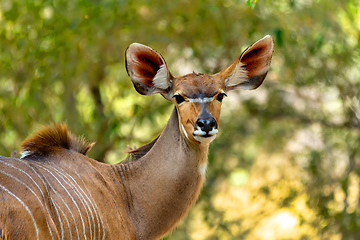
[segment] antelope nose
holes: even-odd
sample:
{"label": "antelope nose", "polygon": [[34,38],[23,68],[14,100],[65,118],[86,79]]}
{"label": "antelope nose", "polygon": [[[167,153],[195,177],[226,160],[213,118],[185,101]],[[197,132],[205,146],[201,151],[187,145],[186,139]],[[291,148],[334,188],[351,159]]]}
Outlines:
{"label": "antelope nose", "polygon": [[[207,136],[213,129],[217,128],[217,123],[215,119],[213,118],[210,118],[206,119],[198,119],[196,123],[197,126],[201,131],[206,133]],[[211,134],[213,134],[212,132]]]}

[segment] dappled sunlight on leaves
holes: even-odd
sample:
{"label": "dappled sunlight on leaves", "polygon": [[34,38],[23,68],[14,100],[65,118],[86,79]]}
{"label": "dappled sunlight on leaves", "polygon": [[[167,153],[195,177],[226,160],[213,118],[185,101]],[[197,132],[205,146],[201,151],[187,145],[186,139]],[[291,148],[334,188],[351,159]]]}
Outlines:
{"label": "dappled sunlight on leaves", "polygon": [[248,0],[204,1],[148,1],[144,0],[126,1],[111,0],[103,1],[41,1],[2,0],[0,6],[0,154],[9,156],[12,151],[17,150],[26,136],[43,125],[53,122],[66,122],[72,132],[97,142],[89,156],[106,163],[116,163],[126,158],[126,147],[140,146],[154,139],[164,128],[173,106],[160,96],[140,96],[135,90],[125,71],[124,52],[129,43],[138,42],[151,46],[164,56],[171,72],[175,75],[183,75],[194,71],[209,74],[218,72],[241,54],[247,46],[269,33],[275,40],[275,49],[270,71],[261,87],[253,91],[233,91],[224,99],[218,138],[210,146],[207,179],[198,202],[177,228],[166,239],[262,239],[347,239],[351,240],[360,239],[360,103],[360,7],[358,1],[301,0],[257,1]]}

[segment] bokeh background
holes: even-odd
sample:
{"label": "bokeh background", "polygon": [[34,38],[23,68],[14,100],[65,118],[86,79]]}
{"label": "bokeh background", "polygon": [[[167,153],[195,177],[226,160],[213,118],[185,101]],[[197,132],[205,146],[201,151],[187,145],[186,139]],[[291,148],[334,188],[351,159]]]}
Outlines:
{"label": "bokeh background", "polygon": [[72,132],[97,143],[89,155],[100,161],[115,163],[125,158],[124,149],[128,146],[139,146],[154,139],[165,125],[173,106],[160,96],[139,96],[133,88],[124,68],[124,51],[131,42],[139,42],[152,47],[163,55],[175,76],[192,72],[215,73],[241,54],[246,47],[267,34],[274,36],[275,48],[271,69],[263,85],[257,90],[232,92],[224,101],[221,119],[221,132],[210,148],[209,165],[206,184],[196,205],[167,239],[246,239],[315,239],[360,239],[360,4],[358,0],[258,0],[183,0],[175,1],[153,0],[0,0],[0,154],[8,157],[32,131],[52,122],[66,122]]}

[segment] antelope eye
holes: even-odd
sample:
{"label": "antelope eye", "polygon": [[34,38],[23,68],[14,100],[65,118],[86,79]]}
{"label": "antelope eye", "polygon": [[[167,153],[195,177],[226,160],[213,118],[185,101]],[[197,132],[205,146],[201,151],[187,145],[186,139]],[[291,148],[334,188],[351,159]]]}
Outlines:
{"label": "antelope eye", "polygon": [[219,93],[216,98],[219,102],[222,102],[223,98],[228,95],[225,94],[227,93],[222,93],[224,92],[220,93]]}
{"label": "antelope eye", "polygon": [[178,105],[179,104],[180,104],[185,101],[184,97],[180,96],[182,95],[177,94],[173,96],[173,99],[174,97]]}

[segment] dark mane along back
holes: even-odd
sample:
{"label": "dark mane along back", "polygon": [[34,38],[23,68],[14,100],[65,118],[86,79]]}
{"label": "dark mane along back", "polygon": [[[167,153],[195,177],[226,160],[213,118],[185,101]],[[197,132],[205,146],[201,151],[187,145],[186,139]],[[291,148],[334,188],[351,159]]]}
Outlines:
{"label": "dark mane along back", "polygon": [[159,137],[153,140],[153,141],[142,146],[138,148],[134,148],[134,149],[129,147],[125,152],[129,154],[127,157],[122,163],[126,163],[128,162],[135,161],[147,154],[156,142],[157,141]]}
{"label": "dark mane along back", "polygon": [[85,155],[90,151],[94,144],[93,142],[88,142],[83,138],[78,138],[72,135],[67,129],[67,125],[63,123],[53,124],[49,126],[44,127],[29,137],[22,143],[21,148],[21,158],[44,157],[54,153],[61,148],[66,149],[73,150],[82,154]]}

